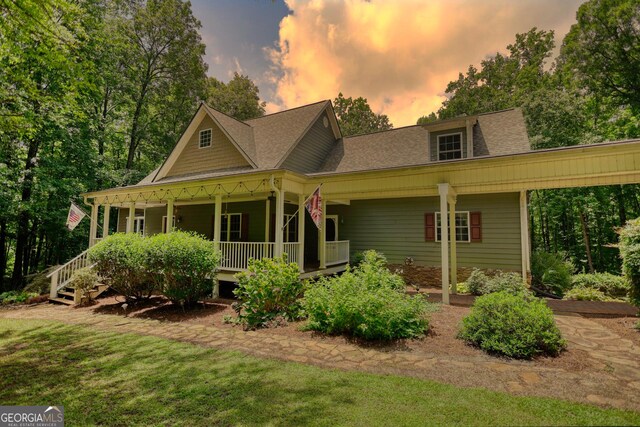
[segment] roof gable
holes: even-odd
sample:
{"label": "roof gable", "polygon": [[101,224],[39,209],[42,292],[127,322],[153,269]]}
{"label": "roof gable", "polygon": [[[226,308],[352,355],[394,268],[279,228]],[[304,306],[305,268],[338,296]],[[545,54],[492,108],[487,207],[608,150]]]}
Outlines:
{"label": "roof gable", "polygon": [[[249,154],[252,150],[251,129],[245,124],[209,108],[203,103],[194,116],[189,125],[168,157],[158,171],[153,180],[153,183],[169,175],[175,175],[179,173],[191,173],[206,170],[226,169],[234,167],[249,166],[253,168],[258,166]],[[211,127],[214,140],[211,147],[194,152],[191,146],[198,143],[199,131]],[[182,156],[190,159],[185,159],[189,165],[175,166]],[[188,153],[182,154],[188,148]]]}

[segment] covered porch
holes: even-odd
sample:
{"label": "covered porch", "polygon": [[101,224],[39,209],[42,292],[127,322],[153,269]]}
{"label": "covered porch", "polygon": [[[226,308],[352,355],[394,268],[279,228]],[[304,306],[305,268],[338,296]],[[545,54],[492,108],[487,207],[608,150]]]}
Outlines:
{"label": "covered porch", "polygon": [[[249,260],[285,256],[290,262],[297,263],[302,277],[337,273],[344,270],[349,260],[350,249],[348,240],[340,240],[337,216],[331,214],[333,206],[345,203],[325,197],[322,202],[324,215],[319,229],[306,214],[305,202],[308,196],[295,180],[271,175],[266,177],[257,176],[255,180],[243,175],[244,180],[223,179],[215,183],[201,182],[190,182],[177,186],[171,185],[161,188],[139,188],[117,189],[114,194],[94,198],[91,204],[92,226],[89,245],[92,246],[109,234],[110,214],[113,208],[118,208],[116,232],[138,233],[151,235],[179,230],[195,232],[212,240],[223,255],[218,278],[224,281],[235,281],[235,274],[248,268]],[[101,215],[103,224],[102,233],[98,235],[97,225]]]}

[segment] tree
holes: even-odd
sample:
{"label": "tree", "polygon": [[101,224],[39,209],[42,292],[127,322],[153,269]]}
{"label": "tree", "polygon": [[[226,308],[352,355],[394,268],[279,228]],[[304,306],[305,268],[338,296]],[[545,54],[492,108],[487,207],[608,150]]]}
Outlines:
{"label": "tree", "polygon": [[640,3],[636,0],[590,0],[580,6],[577,15],[577,23],[573,25],[564,40],[561,53],[566,66],[570,71],[575,72],[584,85],[595,93],[616,98],[622,103],[631,106],[636,113],[640,112],[640,44]]}
{"label": "tree", "polygon": [[[158,151],[158,145],[162,145],[161,158],[173,143],[183,123],[196,110],[198,101],[204,97],[204,89],[206,65],[203,61],[205,47],[198,32],[201,24],[192,14],[190,3],[184,3],[179,0],[151,0],[144,2],[133,2],[130,20],[124,15],[120,20],[120,29],[127,41],[125,65],[131,109],[129,113],[128,146],[125,169],[132,169],[141,145],[146,142],[151,153]],[[151,131],[156,131],[155,139]]]}
{"label": "tree", "polygon": [[215,109],[242,121],[263,116],[265,112],[266,102],[260,101],[259,90],[253,81],[247,76],[235,72],[233,77],[227,84],[213,77],[209,77],[207,81],[207,94],[206,99],[208,104]]}
{"label": "tree", "polygon": [[421,117],[417,120],[416,124],[421,125],[427,124],[438,120],[438,119],[437,115],[433,112],[432,112],[428,115],[426,115]]}
{"label": "tree", "polygon": [[345,98],[341,92],[334,101],[334,108],[336,115],[342,134],[347,136],[381,131],[391,129],[393,126],[386,115],[374,113],[365,98],[360,97],[355,99],[351,98]]}

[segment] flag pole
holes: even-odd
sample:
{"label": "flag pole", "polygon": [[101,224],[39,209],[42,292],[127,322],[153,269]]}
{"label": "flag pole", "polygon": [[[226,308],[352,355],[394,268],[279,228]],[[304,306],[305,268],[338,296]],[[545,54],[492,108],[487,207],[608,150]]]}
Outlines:
{"label": "flag pole", "polygon": [[98,222],[93,220],[90,214],[88,213],[83,209],[72,201],[71,202],[72,206],[73,205],[79,210],[83,213],[85,214],[85,216],[89,218],[90,222],[92,222],[96,225],[101,229],[103,229],[103,228]]}
{"label": "flag pole", "polygon": [[[283,231],[291,220],[297,215],[300,210],[300,207],[298,207],[298,208],[294,213],[294,214],[290,216],[289,220],[283,225],[281,231]],[[323,183],[320,183],[318,187],[304,200],[303,205],[306,205],[307,202],[313,195],[318,189],[322,187]]]}

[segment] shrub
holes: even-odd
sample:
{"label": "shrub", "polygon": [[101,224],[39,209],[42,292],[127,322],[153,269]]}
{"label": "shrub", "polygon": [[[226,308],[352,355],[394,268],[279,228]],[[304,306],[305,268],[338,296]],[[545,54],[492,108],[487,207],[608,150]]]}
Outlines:
{"label": "shrub", "polygon": [[581,287],[576,287],[566,292],[563,299],[568,300],[593,301],[610,301],[611,299],[601,291],[597,289],[593,288]]}
{"label": "shrub", "polygon": [[518,294],[528,292],[528,291],[521,275],[517,273],[509,272],[506,273],[499,271],[492,277],[487,276],[485,273],[478,269],[474,269],[467,280],[466,284],[469,292],[474,295],[483,295],[503,291],[507,291],[513,294]]}
{"label": "shrub", "polygon": [[536,287],[542,289],[547,290],[557,295],[562,296],[566,290],[571,289],[571,276],[574,270],[573,264],[565,259],[564,254],[537,251],[532,254],[531,263],[532,284]]}
{"label": "shrub", "polygon": [[284,257],[271,259],[267,258],[259,260],[250,259],[247,272],[237,273],[238,286],[233,292],[239,300],[235,308],[238,313],[238,320],[248,328],[254,328],[264,326],[279,317],[283,317],[287,320],[293,320],[302,316],[299,299],[303,293],[303,285],[299,279],[299,266],[294,263],[287,263],[286,254]]}
{"label": "shrub", "polygon": [[469,315],[464,318],[459,337],[488,352],[501,354],[510,357],[528,359],[538,355],[557,355],[566,347],[566,343],[555,324],[552,311],[548,308],[543,300],[524,295],[513,295],[505,291],[477,297]]}
{"label": "shrub", "polygon": [[215,248],[214,243],[193,233],[176,231],[168,234],[158,234],[148,239],[146,246],[146,260],[147,268],[152,272],[158,288],[173,303],[185,306],[191,306],[199,300],[213,293],[216,271],[220,263],[220,253]]}
{"label": "shrub", "polygon": [[128,302],[149,298],[156,287],[147,268],[147,254],[146,247],[147,239],[136,233],[119,233],[109,236],[91,248],[88,254],[90,261],[94,263],[96,272],[113,289],[124,296]]}
{"label": "shrub", "polygon": [[37,293],[21,291],[8,291],[6,292],[0,293],[0,303],[5,304],[15,304],[24,303],[33,298],[37,297],[38,295]]}
{"label": "shrub", "polygon": [[49,294],[51,282],[51,279],[46,276],[60,266],[51,266],[39,272],[29,275],[25,277],[26,284],[23,290],[30,293],[45,294]]}
{"label": "shrub", "polygon": [[352,259],[352,266],[358,266],[362,263],[367,259],[369,262],[381,267],[387,267],[387,260],[385,256],[381,253],[374,250],[369,250],[355,253]]}
{"label": "shrub", "polygon": [[620,250],[623,261],[623,272],[630,284],[631,288],[629,294],[631,302],[640,307],[640,218],[634,220],[628,221],[626,225],[619,230],[620,238]]}
{"label": "shrub", "polygon": [[97,274],[94,269],[90,268],[83,268],[74,272],[70,280],[69,285],[74,288],[76,292],[80,293],[81,298],[85,298],[90,299],[89,291],[98,283],[99,279]]}
{"label": "shrub", "polygon": [[613,298],[626,298],[630,290],[630,286],[625,277],[615,275],[608,273],[596,273],[594,274],[580,274],[572,276],[572,291],[576,288],[586,288],[598,290],[608,297]]}
{"label": "shrub", "polygon": [[407,296],[405,286],[401,277],[390,272],[381,260],[381,255],[373,251],[366,251],[360,265],[353,269],[349,269],[339,277],[321,278],[309,284],[304,298],[303,305],[309,317],[307,328],[331,334],[345,334],[370,339],[390,340],[400,338],[413,338],[423,335],[428,328],[427,314],[431,307],[423,295]]}

